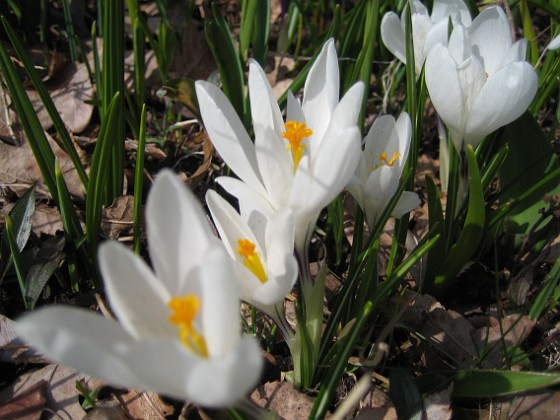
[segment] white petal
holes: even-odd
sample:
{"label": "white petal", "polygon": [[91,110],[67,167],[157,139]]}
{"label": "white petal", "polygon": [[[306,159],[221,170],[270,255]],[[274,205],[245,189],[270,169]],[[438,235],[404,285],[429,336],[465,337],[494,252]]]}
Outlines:
{"label": "white petal", "polygon": [[395,118],[391,115],[382,115],[375,120],[366,136],[364,154],[366,163],[369,168],[369,172],[368,173],[380,163],[379,155],[382,153],[387,151],[387,146],[395,126]]}
{"label": "white petal", "polygon": [[210,357],[223,357],[235,347],[239,341],[241,326],[239,293],[235,277],[232,271],[233,264],[226,252],[221,248],[216,247],[210,250],[202,262],[200,273],[200,281],[202,292],[201,320],[203,327],[203,333]]}
{"label": "white petal", "polygon": [[457,67],[459,73],[459,77],[463,94],[463,99],[466,112],[469,113],[477,96],[487,80],[487,77],[483,67],[475,55],[472,55]]}
{"label": "white petal", "polygon": [[170,311],[167,306],[171,295],[162,282],[156,278],[151,270],[144,261],[122,245],[115,241],[107,241],[100,246],[99,253],[99,264],[106,291],[112,308],[123,327],[134,337],[138,339],[145,335],[168,333],[172,334],[175,329],[168,321]]}
{"label": "white petal", "polygon": [[423,65],[426,58],[424,54],[424,46],[429,33],[432,27],[432,23],[429,16],[414,13],[412,17],[413,42],[414,46],[415,70],[416,74],[420,74]]}
{"label": "white petal", "polygon": [[287,101],[286,118],[287,121],[292,121],[305,122],[305,117],[302,110],[301,105],[297,99],[296,99],[291,91],[288,91]]}
{"label": "white petal", "polygon": [[174,337],[164,336],[166,337],[155,337],[132,343],[124,349],[125,356],[130,365],[135,366],[135,372],[142,384],[136,386],[145,390],[160,393],[181,400],[189,399],[199,403],[201,402],[194,400],[190,392],[192,377],[192,372],[196,366],[202,364],[204,359],[191,352],[180,340],[178,336]]}
{"label": "white petal", "polygon": [[396,218],[400,218],[405,214],[418,207],[421,202],[417,194],[413,192],[407,191],[403,191],[391,215]]}
{"label": "white petal", "polygon": [[475,146],[485,136],[498,128],[511,122],[520,117],[532,102],[538,86],[538,78],[532,66],[526,62],[517,62],[505,67],[488,80],[473,103],[468,117],[465,140]]}
{"label": "white petal", "polygon": [[[137,343],[129,349],[128,356],[131,360],[136,360],[138,365],[138,374],[146,384],[144,388],[161,393],[180,400],[186,400],[209,407],[227,407],[233,405],[248,393],[256,384],[262,368],[262,359],[260,355],[258,346],[254,339],[246,338],[239,340],[238,344],[228,349],[227,353],[219,357],[201,358],[196,356],[183,346],[179,340],[166,339],[156,340],[147,340]],[[153,363],[154,354],[158,357],[158,363]]]}
{"label": "white petal", "polygon": [[274,213],[267,224],[266,229],[265,239],[267,246],[266,252],[267,256],[273,254],[277,251],[282,251],[282,253],[292,254],[293,250],[294,236],[294,223],[292,211],[288,208],[284,208]]}
{"label": "white petal", "polygon": [[382,18],[380,30],[383,43],[390,52],[403,63],[406,63],[406,52],[405,33],[404,33],[398,16],[393,12],[388,12]]}
{"label": "white petal", "polygon": [[266,269],[269,276],[268,281],[255,291],[253,298],[263,305],[274,305],[278,302],[282,302],[285,297],[291,290],[297,279],[298,271],[297,262],[293,254],[295,235],[295,230],[293,214],[289,209],[282,209],[274,214],[267,225],[266,234],[267,254]]}
{"label": "white petal", "polygon": [[70,366],[79,371],[107,381],[115,385],[125,387],[137,387],[143,385],[141,381],[136,374],[136,369],[142,366],[131,367],[121,349],[133,341],[132,337],[115,321],[86,310],[62,306],[51,306],[34,312],[19,318],[15,324],[15,332],[28,343],[59,363]]}
{"label": "white petal", "polygon": [[290,153],[287,149],[281,135],[285,130],[281,114],[265,74],[255,61],[250,63],[249,88],[255,140],[255,148],[259,171],[265,188],[268,192],[268,196],[274,206],[281,206],[283,198],[287,196],[293,179],[293,161]]}
{"label": "white petal", "polygon": [[271,214],[273,210],[270,204],[265,197],[245,183],[233,177],[220,177],[216,179],[217,183],[225,189],[231,195],[238,199],[239,203],[239,208],[241,216],[247,216],[255,210],[266,215]]}
{"label": "white petal", "polygon": [[448,49],[442,45],[438,45],[432,49],[427,59],[425,74],[426,83],[430,98],[434,107],[442,119],[452,130],[456,131],[458,136],[462,137],[464,122],[466,118],[464,114],[463,95],[459,78],[455,62]]}
{"label": "white petal", "polygon": [[319,150],[311,168],[302,167],[301,162],[296,173],[290,202],[294,208],[306,208],[313,212],[318,212],[332,201],[344,188],[355,172],[361,155],[360,136],[358,128],[354,126],[340,131],[329,131]]}
{"label": "white petal", "polygon": [[202,117],[210,138],[217,151],[226,163],[241,179],[248,183],[255,189],[264,194],[264,190],[258,169],[254,146],[235,110],[221,90],[216,86],[208,82],[198,81],[196,85],[196,91]]}
{"label": "white petal", "polygon": [[257,240],[250,228],[242,221],[241,217],[231,205],[217,193],[212,190],[208,190],[206,196],[206,201],[214,222],[221,238],[230,256],[235,260],[242,263],[243,259],[237,252],[238,244],[238,239],[248,239],[255,244]]}
{"label": "white petal", "polygon": [[553,39],[551,41],[546,48],[546,49],[551,50],[555,50],[559,48],[560,48],[560,35],[558,35]]}
{"label": "white petal", "polygon": [[472,55],[472,50],[469,35],[465,27],[458,25],[453,30],[449,39],[448,48],[456,63],[460,64],[466,60]]}
{"label": "white petal", "polygon": [[187,290],[185,283],[193,269],[196,269],[207,248],[218,241],[211,231],[209,223],[198,199],[183,185],[176,178],[171,171],[162,171],[157,177],[148,197],[146,212],[146,219],[150,254],[157,276],[165,285],[170,294],[175,295],[181,290]]}
{"label": "white petal", "polygon": [[314,149],[319,146],[339,99],[339,72],[337,55],[333,39],[329,39],[324,45],[316,60],[309,71],[304,88],[304,94],[302,107],[305,118],[306,125],[313,130],[313,134],[309,139],[309,148],[312,155],[314,154]]}
{"label": "white petal", "polygon": [[390,200],[397,190],[400,176],[399,172],[394,168],[387,166],[383,166],[373,171],[364,186],[365,206],[363,209],[365,211],[369,226],[371,227],[376,223]]}
{"label": "white petal", "polygon": [[279,107],[265,73],[256,61],[251,59],[249,66],[249,76],[248,81],[251,107],[251,111],[255,133],[257,130],[256,125],[268,127],[272,127],[279,136],[284,130],[284,122]]}
{"label": "white petal", "polygon": [[263,365],[263,359],[261,355],[259,346],[253,337],[245,337],[234,347],[230,348],[228,353],[219,358],[213,358],[196,365],[189,375],[187,391],[190,399],[208,407],[224,407],[231,406],[249,393],[256,385],[261,373]]}
{"label": "white petal", "polygon": [[283,301],[286,296],[290,293],[298,277],[298,267],[296,259],[290,254],[285,254],[273,253],[268,263],[270,268],[276,272],[275,276],[270,276],[266,283],[255,289],[254,293],[249,302],[253,304],[258,308],[268,313],[270,313],[268,308],[278,303]]}
{"label": "white petal", "polygon": [[495,6],[483,10],[474,20],[468,30],[469,30],[473,51],[480,60],[489,76],[492,76],[501,66],[508,51],[512,44],[512,33],[505,12],[499,7]]}
{"label": "white petal", "polygon": [[527,39],[523,38],[515,42],[510,49],[502,64],[504,66],[513,62],[520,61],[526,61],[526,55],[528,44]]}
{"label": "white petal", "polygon": [[[418,0],[412,0],[410,3],[410,8],[413,14],[424,16],[428,17],[429,15],[428,11],[425,5],[421,2]],[[405,17],[403,11],[403,21]]]}
{"label": "white petal", "polygon": [[[340,130],[357,125],[359,115],[362,103],[364,90],[364,85],[362,82],[358,82],[351,86],[337,105],[333,112],[332,117],[329,123],[327,131]],[[315,153],[320,149],[321,145],[318,145],[315,151]],[[313,154],[311,154],[313,160]]]}
{"label": "white petal", "polygon": [[463,0],[435,0],[433,4],[431,16],[433,23],[437,22],[441,20],[447,20],[449,15],[455,18],[459,18],[461,23],[466,26],[469,26],[471,22],[471,16],[468,8]]}
{"label": "white petal", "polygon": [[410,147],[412,131],[411,121],[409,116],[407,112],[402,112],[397,119],[395,124],[395,128],[398,134],[399,148],[399,152],[401,156],[398,161],[399,163],[399,170],[401,173],[408,157]]}
{"label": "white petal", "polygon": [[429,31],[426,36],[422,52],[424,58],[427,57],[432,48],[436,45],[439,44],[447,45],[448,41],[448,20],[443,20],[433,24],[432,28]]}

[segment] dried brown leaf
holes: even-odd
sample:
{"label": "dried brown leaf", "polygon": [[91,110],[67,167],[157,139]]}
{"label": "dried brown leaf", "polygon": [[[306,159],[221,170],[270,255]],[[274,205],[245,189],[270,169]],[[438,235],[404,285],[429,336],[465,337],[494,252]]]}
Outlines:
{"label": "dried brown leaf", "polygon": [[[536,323],[526,316],[510,315],[500,320],[492,317],[487,317],[487,325],[476,329],[469,320],[459,313],[445,308],[431,296],[411,293],[404,294],[403,300],[407,302],[409,306],[403,315],[402,322],[407,325],[410,330],[419,332],[430,344],[422,343],[423,356],[429,368],[446,366],[441,365],[442,359],[441,355],[445,355],[445,359],[450,361],[455,368],[470,368],[479,362],[483,368],[499,368],[504,360],[504,353],[503,342],[507,346],[520,345],[528,336]],[[438,355],[433,352],[434,348]]]}
{"label": "dried brown leaf", "polygon": [[43,380],[28,388],[24,391],[12,396],[10,400],[4,401],[0,400],[0,419],[6,419],[31,420],[39,420],[46,405],[47,399],[46,383]]}
{"label": "dried brown leaf", "polygon": [[444,389],[439,392],[425,396],[423,400],[424,407],[427,419],[434,420],[448,420],[452,418],[453,412],[451,408],[451,404],[452,384],[448,388]]}
{"label": "dried brown leaf", "polygon": [[125,232],[130,232],[133,226],[133,213],[134,197],[129,195],[117,197],[111,205],[103,210],[102,229],[106,237],[113,239],[117,239]]}
{"label": "dried brown leaf", "polygon": [[[51,197],[44,183],[43,177],[40,171],[30,146],[26,141],[22,146],[13,146],[0,142],[0,188],[8,188],[20,196],[32,186],[37,184],[36,195],[37,198]],[[75,168],[72,162],[64,150],[46,133],[45,133],[55,156],[58,160],[63,176],[69,191],[73,198],[81,201],[85,201],[85,191]]]}
{"label": "dried brown leaf", "polygon": [[158,394],[151,392],[145,392],[132,389],[124,395],[119,395],[118,398],[119,403],[123,411],[131,418],[158,419],[162,419],[174,413],[174,408],[162,400]]}
{"label": "dried brown leaf", "polygon": [[532,393],[524,395],[519,395],[500,403],[492,404],[495,409],[492,413],[492,418],[507,419],[550,419],[559,418],[560,414],[560,391],[546,390],[544,392]]}
{"label": "dried brown leaf", "polygon": [[0,314],[0,361],[4,362],[19,363],[51,363],[36,351],[25,344],[17,335],[14,330],[14,321]]}
{"label": "dried brown leaf", "polygon": [[314,402],[313,398],[300,392],[294,388],[292,384],[287,382],[268,382],[258,387],[251,395],[251,399],[257,404],[262,407],[275,412],[284,419],[307,419]]}
{"label": "dried brown leaf", "polygon": [[40,369],[31,371],[22,375],[13,383],[0,392],[0,403],[9,401],[22,395],[27,393],[41,382],[45,383],[47,400],[45,409],[62,419],[79,419],[85,417],[85,412],[79,402],[79,393],[76,387],[76,382],[79,381],[88,389],[96,389],[102,385],[101,381],[77,372],[70,368],[55,364],[50,364]]}
{"label": "dried brown leaf", "polygon": [[[93,112],[94,106],[88,102],[93,98],[93,88],[85,63],[72,63],[67,66],[48,83],[47,88],[56,108],[64,122],[71,132],[78,133],[84,131],[91,119]],[[46,130],[52,126],[52,121],[45,108],[38,94],[34,91],[27,91],[29,96],[41,122],[42,127]]]}
{"label": "dried brown leaf", "polygon": [[374,388],[364,396],[361,402],[361,407],[354,419],[367,420],[394,420],[398,419],[395,407],[387,394],[378,388]]}

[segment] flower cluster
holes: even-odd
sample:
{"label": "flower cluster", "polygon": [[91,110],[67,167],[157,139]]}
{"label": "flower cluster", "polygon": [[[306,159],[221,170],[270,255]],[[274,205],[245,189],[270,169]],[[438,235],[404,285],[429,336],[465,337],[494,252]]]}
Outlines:
{"label": "flower cluster", "polygon": [[[297,345],[318,349],[323,317],[323,290],[316,289],[308,272],[308,245],[320,212],[346,189],[364,211],[371,232],[398,191],[409,154],[413,129],[409,114],[379,116],[363,140],[358,121],[364,93],[363,82],[354,83],[340,98],[339,69],[334,39],[327,41],[310,69],[300,101],[290,93],[284,118],[262,68],[254,61],[249,62],[248,85],[254,140],[250,136],[227,97],[216,85],[200,80],[195,86],[203,124],[222,159],[236,176],[218,177],[217,183],[238,200],[238,210],[215,191],[207,191],[206,200],[218,238],[197,198],[182,185],[170,171],[162,171],[156,179],[147,202],[146,221],[152,269],[142,259],[114,240],[100,245],[98,259],[107,298],[118,321],[75,308],[49,307],[22,317],[16,326],[18,334],[52,358],[117,385],[149,389],[207,406],[222,407],[233,405],[256,385],[263,364],[256,339],[241,335],[240,302],[245,301],[274,319],[287,342],[294,358],[300,360]],[[425,81],[433,105],[448,128],[458,150],[466,143],[475,146],[488,134],[518,117],[527,109],[538,87],[534,69],[525,61],[526,40],[512,41],[507,18],[501,8],[491,6],[473,19],[462,0],[434,0],[431,15],[418,0],[410,0],[410,8],[416,72],[419,76],[425,66]],[[285,320],[284,300],[300,278],[305,312],[298,319],[309,322],[305,344]],[[400,18],[392,12],[384,16],[381,26],[383,41],[399,60],[405,61],[405,14]],[[403,191],[391,215],[400,217],[421,203],[415,192]]]}

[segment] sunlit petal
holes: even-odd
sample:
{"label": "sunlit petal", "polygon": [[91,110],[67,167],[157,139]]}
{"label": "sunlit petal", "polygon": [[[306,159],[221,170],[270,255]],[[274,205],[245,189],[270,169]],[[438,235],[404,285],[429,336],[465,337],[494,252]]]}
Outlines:
{"label": "sunlit petal", "polygon": [[500,127],[513,121],[523,114],[534,98],[538,85],[538,78],[532,66],[525,62],[517,62],[505,67],[488,80],[473,103],[466,127],[467,135],[465,139],[467,143],[474,144],[486,135]]}

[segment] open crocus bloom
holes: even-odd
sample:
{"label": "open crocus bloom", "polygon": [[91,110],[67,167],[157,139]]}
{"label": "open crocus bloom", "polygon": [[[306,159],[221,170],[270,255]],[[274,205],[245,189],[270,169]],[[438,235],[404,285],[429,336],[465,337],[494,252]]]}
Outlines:
{"label": "open crocus bloom", "polygon": [[248,83],[255,140],[253,143],[227,98],[215,85],[200,81],[195,85],[203,122],[213,143],[222,158],[241,180],[228,177],[219,178],[218,182],[239,201],[241,215],[257,210],[262,214],[268,215],[283,208],[291,208],[294,218],[296,247],[299,253],[304,250],[321,209],[330,203],[343,189],[354,172],[360,156],[360,133],[357,122],[363,95],[363,83],[356,83],[339,102],[339,76],[337,58],[334,41],[328,40],[309,72],[304,89],[302,106],[291,96],[288,104],[287,119],[285,123],[264,72],[254,60],[250,63]]}
{"label": "open crocus bloom", "polygon": [[449,129],[456,148],[461,149],[463,141],[476,147],[484,137],[498,128],[515,120],[528,108],[536,92],[538,85],[538,78],[532,66],[524,60],[527,44],[525,38],[513,43],[507,17],[500,7],[492,7],[482,11],[469,28],[458,26],[454,27],[447,46],[440,44],[433,48],[426,61],[426,84],[432,102],[436,110]]}
{"label": "open crocus bloom", "polygon": [[298,271],[297,262],[293,254],[294,240],[293,218],[290,210],[286,208],[275,212],[269,217],[253,212],[248,219],[240,216],[234,208],[214,191],[208,190],[206,197],[206,201],[217,229],[231,258],[235,261],[237,276],[241,295],[241,299],[270,315],[277,322],[284,333],[290,335],[284,322],[283,309],[284,298],[290,293],[297,279]]}
{"label": "open crocus bloom", "polygon": [[[355,175],[347,187],[365,213],[370,230],[374,226],[398,188],[402,172],[408,155],[411,139],[411,122],[407,113],[403,112],[396,121],[393,116],[388,115],[382,116],[376,119],[365,139],[365,146]],[[404,191],[393,211],[392,216],[399,217],[418,206],[420,202],[417,193]]]}
{"label": "open crocus bloom", "polygon": [[[432,47],[439,43],[447,44],[449,21],[450,17],[454,25],[461,24],[467,27],[471,22],[470,13],[463,0],[434,0],[431,16],[426,8],[419,0],[411,0],[409,3],[412,14],[412,35],[413,39],[416,74],[420,74],[424,62]],[[406,49],[405,30],[407,17],[406,8],[400,19],[394,12],[389,12],[384,15],[381,24],[381,34],[384,45],[402,62],[406,64]]]}
{"label": "open crocus bloom", "polygon": [[46,307],[23,317],[16,324],[16,331],[28,342],[55,360],[119,386],[143,388],[211,407],[225,407],[235,403],[252,389],[259,377],[262,364],[258,343],[252,338],[241,336],[237,285],[231,273],[231,261],[220,242],[213,234],[197,199],[177,181],[171,172],[163,172],[156,180],[147,202],[147,225],[150,250],[155,272],[141,259],[117,242],[109,241],[100,246],[99,259],[108,299],[119,322],[82,309],[62,306]]}

